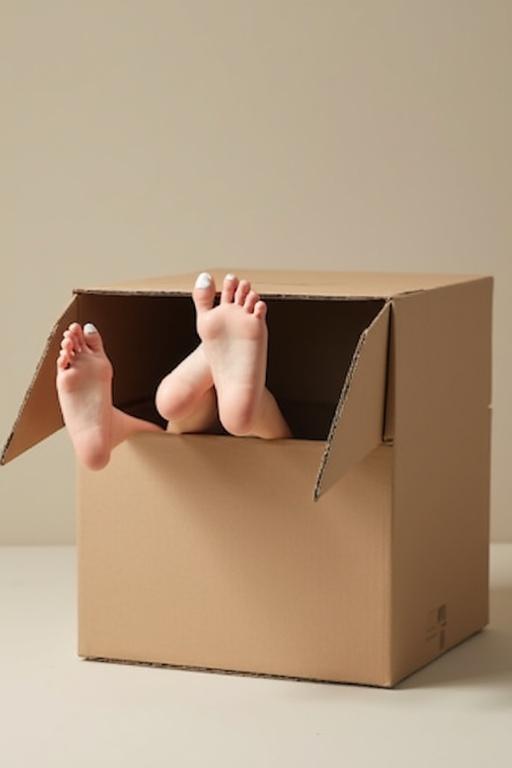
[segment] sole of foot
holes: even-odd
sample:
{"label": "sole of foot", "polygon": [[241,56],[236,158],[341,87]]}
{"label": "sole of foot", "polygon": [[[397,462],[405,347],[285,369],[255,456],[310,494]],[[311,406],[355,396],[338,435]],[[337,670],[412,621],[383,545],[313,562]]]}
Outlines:
{"label": "sole of foot", "polygon": [[233,435],[258,435],[258,424],[267,395],[265,386],[268,336],[266,321],[266,306],[248,280],[240,280],[234,275],[226,275],[223,282],[219,304],[214,306],[216,291],[214,280],[208,273],[201,273],[197,278],[193,291],[193,298],[197,313],[197,331],[201,339],[205,354],[210,366],[217,397],[220,421],[226,430]]}
{"label": "sole of foot", "polygon": [[112,438],[112,419],[113,411],[111,389],[113,372],[111,363],[104,350],[101,336],[95,327],[89,323],[82,328],[76,321],[70,325],[63,335],[60,352],[57,362],[56,386],[63,417],[77,456],[81,462],[91,469],[101,469],[109,462]]}

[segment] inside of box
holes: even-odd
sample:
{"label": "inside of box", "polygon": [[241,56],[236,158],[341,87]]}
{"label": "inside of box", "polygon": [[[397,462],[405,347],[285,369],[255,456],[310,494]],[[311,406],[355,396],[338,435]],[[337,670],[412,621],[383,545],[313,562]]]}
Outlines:
{"label": "inside of box", "polygon": [[[385,304],[383,299],[264,298],[268,306],[267,319],[269,338],[267,385],[276,398],[295,438],[325,441],[359,336]],[[114,368],[113,398],[116,406],[134,415],[165,426],[154,405],[155,392],[161,379],[200,343],[195,328],[195,312],[191,297],[187,295],[115,295],[84,293],[79,295],[79,322],[93,322],[101,330],[106,349]]]}

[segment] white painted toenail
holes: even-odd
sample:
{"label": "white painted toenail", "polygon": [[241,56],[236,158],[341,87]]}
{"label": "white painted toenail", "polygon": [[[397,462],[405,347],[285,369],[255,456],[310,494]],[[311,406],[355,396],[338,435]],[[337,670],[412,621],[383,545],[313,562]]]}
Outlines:
{"label": "white painted toenail", "polygon": [[209,288],[212,282],[212,276],[208,273],[204,272],[199,274],[196,281],[195,286],[197,288]]}
{"label": "white painted toenail", "polygon": [[86,323],[84,326],[84,333],[89,334],[96,333],[97,331],[96,327],[91,323]]}
{"label": "white painted toenail", "polygon": [[225,279],[228,280],[234,280],[236,275],[229,273],[225,275]]}

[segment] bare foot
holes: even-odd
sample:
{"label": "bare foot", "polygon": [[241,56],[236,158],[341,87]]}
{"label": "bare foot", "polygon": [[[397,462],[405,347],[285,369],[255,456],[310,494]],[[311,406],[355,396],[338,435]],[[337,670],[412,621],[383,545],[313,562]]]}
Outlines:
{"label": "bare foot", "polygon": [[83,328],[77,323],[72,323],[64,333],[57,365],[57,392],[64,420],[79,460],[89,468],[97,470],[107,465],[113,448],[132,433],[140,431],[161,431],[157,425],[135,418],[113,407],[111,391],[113,373],[111,364],[104,351],[101,336],[92,324],[88,323]]}
{"label": "bare foot", "polygon": [[220,304],[214,307],[215,285],[212,277],[207,273],[200,273],[192,293],[197,312],[197,331],[203,343],[204,353],[209,363],[216,391],[220,421],[227,431],[235,435],[250,435],[268,438],[289,437],[291,433],[273,396],[265,386],[267,355],[266,305],[245,279],[240,281],[233,275],[227,275],[223,283]]}
{"label": "bare foot", "polygon": [[203,345],[201,344],[163,379],[157,389],[155,401],[157,409],[162,417],[168,421],[167,431],[174,433],[215,431],[219,431],[220,426],[218,418],[216,397],[210,365],[204,353]]}

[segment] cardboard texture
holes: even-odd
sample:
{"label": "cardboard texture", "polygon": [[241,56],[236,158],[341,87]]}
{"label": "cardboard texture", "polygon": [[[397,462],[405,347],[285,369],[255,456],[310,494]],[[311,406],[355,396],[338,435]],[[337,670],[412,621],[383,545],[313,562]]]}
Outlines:
{"label": "cardboard texture", "polygon": [[[114,450],[109,466],[98,473],[78,466],[79,656],[389,687],[488,624],[488,577],[491,405],[492,276],[466,275],[282,272],[247,270],[245,274],[268,302],[269,347],[267,380],[293,430],[294,438],[272,441],[223,435],[138,434]],[[55,391],[55,361],[62,331],[72,320],[93,322],[100,328],[115,371],[113,397],[117,407],[162,424],[152,402],[159,380],[197,345],[191,290],[193,274],[78,290],[53,330],[1,458],[5,464],[63,426]],[[211,270],[219,283],[228,268]]]}

